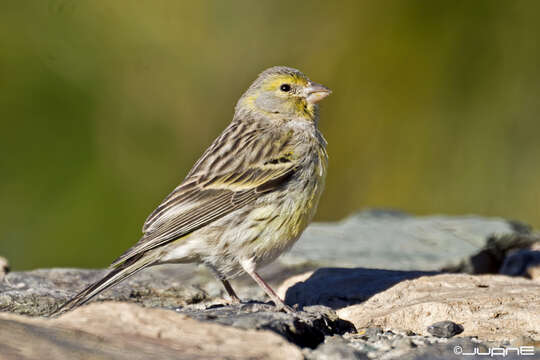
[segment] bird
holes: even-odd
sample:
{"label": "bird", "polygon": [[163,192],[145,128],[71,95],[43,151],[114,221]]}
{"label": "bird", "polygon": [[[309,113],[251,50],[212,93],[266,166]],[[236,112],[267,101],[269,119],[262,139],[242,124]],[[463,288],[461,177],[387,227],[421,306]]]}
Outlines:
{"label": "bird", "polygon": [[83,305],[100,293],[150,266],[174,263],[197,263],[206,265],[222,283],[232,303],[241,302],[228,280],[246,272],[264,290],[279,311],[295,313],[256,272],[258,268],[267,264],[292,247],[314,216],[324,187],[328,164],[327,143],[318,127],[319,117],[318,103],[331,93],[331,89],[312,81],[299,70],[284,66],[275,66],[262,71],[237,102],[232,121],[196,162],[185,178],[146,219],[142,228],[143,234],[139,241],[114,261],[104,277],[86,287],[51,314],[55,316]]}

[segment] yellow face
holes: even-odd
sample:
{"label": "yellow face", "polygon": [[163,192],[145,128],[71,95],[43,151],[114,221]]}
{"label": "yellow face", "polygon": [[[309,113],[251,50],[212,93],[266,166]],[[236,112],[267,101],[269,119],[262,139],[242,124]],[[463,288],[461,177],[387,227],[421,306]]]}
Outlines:
{"label": "yellow face", "polygon": [[294,69],[278,67],[279,68],[272,68],[262,73],[245,94],[246,105],[255,110],[264,112],[268,114],[275,114],[287,117],[299,117],[313,120],[316,115],[316,103],[331,93],[328,88],[310,81],[305,75]]}
{"label": "yellow face", "polygon": [[298,93],[303,88],[308,86],[309,82],[307,78],[296,75],[282,74],[284,75],[277,75],[269,77],[267,81],[264,81],[264,85],[263,85],[266,90],[273,91],[280,94],[290,94]]}
{"label": "yellow face", "polygon": [[[314,104],[308,104],[306,97],[304,96],[306,87],[308,87],[309,81],[305,78],[295,75],[290,75],[280,75],[270,78],[265,82],[264,87],[266,91],[283,100],[282,104],[283,106],[282,110],[288,110],[293,109],[296,114],[310,117],[310,118],[314,116]],[[279,110],[278,106],[275,110]]]}

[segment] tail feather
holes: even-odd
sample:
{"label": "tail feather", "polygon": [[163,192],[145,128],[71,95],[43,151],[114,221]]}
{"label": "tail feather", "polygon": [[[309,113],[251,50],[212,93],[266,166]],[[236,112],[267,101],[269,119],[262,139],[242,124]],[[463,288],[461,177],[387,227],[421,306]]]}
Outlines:
{"label": "tail feather", "polygon": [[112,270],[101,279],[85,288],[71,299],[65,303],[59,308],[48,316],[54,317],[69,311],[86,303],[103,291],[116,285],[122,281],[132,276],[141,270],[155,263],[158,258],[158,253],[147,252],[147,253],[138,254],[128,259],[120,265]]}

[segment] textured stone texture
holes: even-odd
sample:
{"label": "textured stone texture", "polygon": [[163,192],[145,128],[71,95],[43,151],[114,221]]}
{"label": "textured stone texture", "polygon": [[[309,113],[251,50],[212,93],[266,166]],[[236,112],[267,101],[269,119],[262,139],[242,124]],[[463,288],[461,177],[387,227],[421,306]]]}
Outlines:
{"label": "textured stone texture", "polygon": [[220,305],[203,308],[199,306],[189,306],[176,310],[199,320],[215,322],[245,329],[262,329],[271,330],[281,335],[291,342],[302,347],[314,348],[324,341],[325,336],[339,335],[357,331],[350,322],[339,319],[332,309],[322,306],[304,307],[303,311],[293,315],[282,312],[277,312],[273,305],[258,303],[250,303],[246,304],[235,304],[227,306]]}
{"label": "textured stone texture", "polygon": [[487,218],[476,216],[411,216],[402,212],[373,210],[360,212],[338,222],[330,223],[315,223],[309,226],[291,252],[284,257],[285,261],[293,262],[308,259],[324,266],[381,268],[395,270],[439,270],[446,265],[453,264],[475,253],[483,248],[488,238],[519,234],[530,234],[530,228],[520,223],[498,218]]}
{"label": "textured stone texture", "polygon": [[376,326],[413,332],[427,336],[427,327],[438,321],[450,320],[464,326],[464,331],[460,336],[477,336],[480,340],[495,341],[514,340],[524,335],[536,341],[540,341],[540,284],[535,281],[498,275],[490,275],[474,276],[462,274],[442,274],[444,275],[426,276],[412,280],[406,280],[372,297],[363,303],[343,308],[337,311],[339,316],[354,323],[357,328]]}
{"label": "textured stone texture", "polygon": [[[464,258],[457,264],[443,267],[443,271],[449,272],[475,274],[494,274],[498,273],[515,276],[528,276],[528,270],[534,267],[538,267],[538,247],[540,247],[540,238],[537,234],[523,233],[516,233],[500,236],[489,236],[486,243],[480,250],[473,254]],[[524,256],[515,256],[516,252]]]}
{"label": "textured stone texture", "polygon": [[[47,315],[76,293],[86,285],[100,278],[106,272],[99,270],[62,269],[43,269],[27,272],[13,272],[8,274],[0,284],[0,310],[29,315]],[[204,301],[207,297],[207,293],[193,285],[196,281],[203,281],[195,276],[191,280],[182,278],[179,272],[169,267],[156,268],[138,274],[133,278],[98,296],[96,300],[108,300],[136,302],[146,306],[174,307]]]}
{"label": "textured stone texture", "polygon": [[322,344],[314,351],[305,350],[306,360],[366,360],[370,358],[366,354],[352,347],[349,342],[341,337],[334,336],[332,337],[328,337],[324,343]]}
{"label": "textured stone texture", "polygon": [[[203,267],[192,265],[171,265],[150,268],[98,296],[93,303],[55,319],[30,318],[14,314],[41,315],[48,314],[81,289],[104,274],[104,270],[50,269],[8,273],[5,267],[0,266],[0,312],[0,347],[0,359],[172,359],[247,358],[366,359],[453,359],[452,345],[461,344],[466,351],[478,347],[499,346],[509,339],[512,345],[539,345],[539,282],[523,278],[538,278],[537,254],[540,249],[539,237],[522,224],[494,218],[438,216],[415,217],[396,212],[368,211],[357,214],[337,223],[311,225],[291,254],[263,269],[260,275],[278,289],[289,305],[296,306],[300,312],[294,316],[276,311],[260,288],[248,276],[235,279],[232,284],[245,303],[229,305],[221,284]],[[451,339],[433,337],[427,331],[428,326],[445,319],[465,326],[465,331]],[[441,274],[441,269],[458,273],[502,273],[513,276],[474,276],[459,274]]]}
{"label": "textured stone texture", "polygon": [[449,338],[454,336],[463,332],[463,326],[455,323],[451,321],[445,320],[447,321],[440,321],[433,324],[427,327],[427,331],[434,336],[441,338]]}
{"label": "textured stone texture", "polygon": [[287,342],[281,337],[269,331],[243,330],[208,322],[201,322],[169,310],[149,309],[132,304],[112,303],[99,303],[79,308],[56,319],[29,318],[12,314],[0,314],[0,358],[5,359],[90,359],[214,359],[218,358],[235,359],[302,359],[301,351],[295,346]]}
{"label": "textured stone texture", "polygon": [[[380,331],[376,328],[369,328],[354,334],[347,334],[342,337],[335,336],[327,337],[326,341],[315,350],[305,349],[303,351],[307,359],[311,360],[356,359],[376,359],[387,360],[391,359],[408,360],[438,360],[471,358],[477,359],[479,358],[460,354],[459,350],[468,353],[473,352],[475,348],[484,353],[491,347],[497,346],[497,344],[484,343],[472,337],[447,339],[428,336],[422,336],[409,332]],[[369,336],[370,329],[377,329],[374,336]],[[508,355],[505,359],[509,358],[515,360],[520,357]],[[456,349],[459,354],[455,353]]]}
{"label": "textured stone texture", "polygon": [[[124,301],[137,303],[149,307],[162,307],[171,308],[199,303],[212,304],[219,302],[224,303],[228,298],[221,284],[204,266],[189,265],[163,265],[150,268],[140,272],[131,278],[97,296],[94,301]],[[105,270],[65,269],[41,269],[32,271],[8,273],[0,284],[0,310],[29,315],[46,315],[50,313],[87,285],[97,280],[105,274]],[[276,286],[289,276],[315,267],[308,263],[286,266],[276,262],[259,272],[271,285]],[[267,297],[251,278],[244,276],[232,282],[239,296],[244,299],[267,301]]]}
{"label": "textured stone texture", "polygon": [[534,280],[540,281],[540,240],[539,240],[528,248],[516,250],[510,253],[504,258],[503,263],[500,269],[500,273],[513,276],[522,276],[530,278]]}

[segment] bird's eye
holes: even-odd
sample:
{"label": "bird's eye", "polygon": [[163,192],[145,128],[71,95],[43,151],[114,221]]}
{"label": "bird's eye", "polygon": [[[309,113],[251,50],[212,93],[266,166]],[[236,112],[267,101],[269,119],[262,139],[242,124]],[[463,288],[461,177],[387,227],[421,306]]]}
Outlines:
{"label": "bird's eye", "polygon": [[291,90],[291,86],[288,84],[283,84],[280,86],[280,90],[284,92],[287,92]]}

